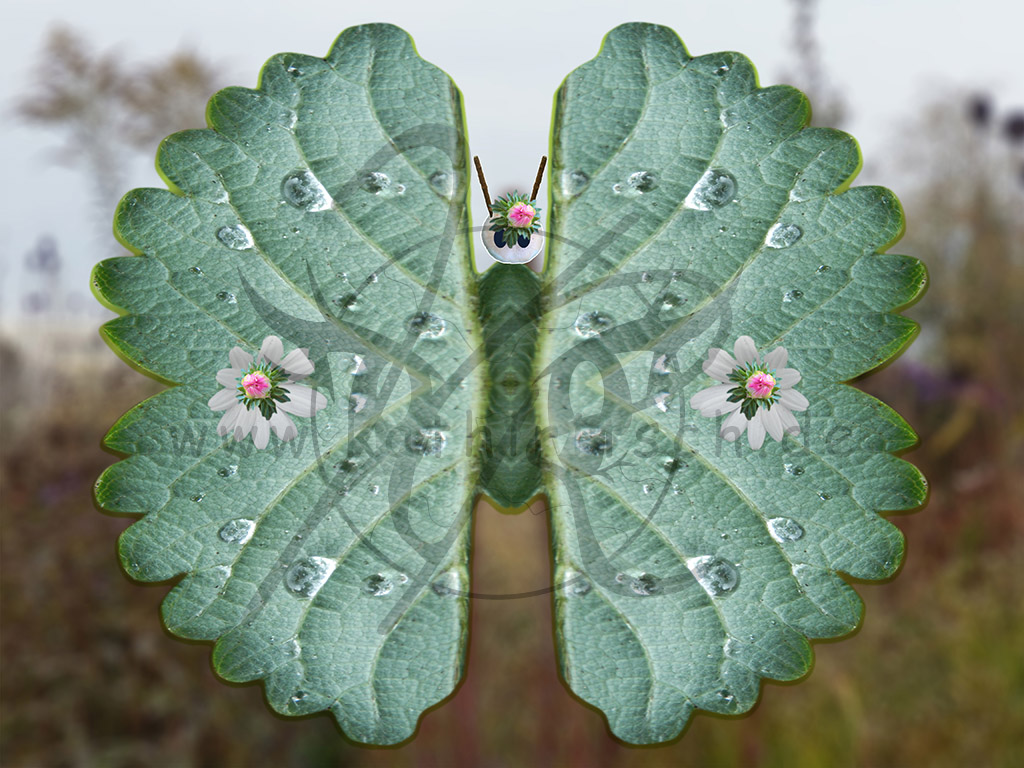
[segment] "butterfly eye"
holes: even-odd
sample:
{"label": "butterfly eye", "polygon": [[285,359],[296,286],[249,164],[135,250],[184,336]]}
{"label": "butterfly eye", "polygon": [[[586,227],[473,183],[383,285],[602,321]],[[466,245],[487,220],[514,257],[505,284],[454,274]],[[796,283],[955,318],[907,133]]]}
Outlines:
{"label": "butterfly eye", "polygon": [[544,235],[536,231],[532,235],[520,234],[513,239],[506,240],[504,230],[500,228],[496,230],[491,229],[495,224],[495,217],[489,217],[482,228],[481,237],[485,248],[490,256],[498,262],[508,264],[522,264],[530,262],[538,256],[543,249]]}

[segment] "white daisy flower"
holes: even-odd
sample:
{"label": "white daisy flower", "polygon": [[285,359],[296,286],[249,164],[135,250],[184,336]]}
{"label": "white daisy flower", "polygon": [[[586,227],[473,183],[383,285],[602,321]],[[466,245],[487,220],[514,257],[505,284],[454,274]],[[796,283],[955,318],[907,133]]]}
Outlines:
{"label": "white daisy flower", "polygon": [[282,341],[277,336],[267,336],[256,358],[239,347],[234,347],[228,354],[231,367],[219,370],[216,379],[225,388],[214,395],[207,403],[214,412],[225,411],[217,427],[218,435],[225,436],[232,432],[236,441],[241,441],[251,433],[256,447],[261,450],[268,445],[271,429],[283,443],[297,436],[297,428],[288,414],[309,418],[328,405],[325,396],[306,385],[297,383],[313,372],[314,367],[307,355],[308,350],[297,348],[284,357]]}
{"label": "white daisy flower", "polygon": [[721,383],[698,392],[690,399],[690,405],[704,416],[715,417],[729,413],[720,430],[721,437],[730,442],[735,441],[747,430],[750,448],[759,450],[767,434],[779,442],[785,434],[796,435],[801,431],[793,412],[807,410],[808,402],[805,396],[793,389],[802,377],[797,370],[785,367],[789,355],[784,347],[778,347],[761,358],[752,337],[742,335],[734,344],[735,358],[722,349],[711,348],[703,365],[704,372]]}

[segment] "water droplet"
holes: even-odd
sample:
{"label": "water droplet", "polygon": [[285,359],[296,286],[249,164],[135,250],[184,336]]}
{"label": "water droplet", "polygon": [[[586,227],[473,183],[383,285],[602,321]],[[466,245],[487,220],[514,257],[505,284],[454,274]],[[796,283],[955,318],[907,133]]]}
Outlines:
{"label": "water droplet", "polygon": [[197,266],[193,266],[188,269],[189,272],[198,276],[204,276],[205,274],[201,268]]}
{"label": "water droplet", "polygon": [[190,499],[193,502],[198,503],[203,501],[205,497],[205,493],[198,493],[191,496]]}
{"label": "water droplet", "polygon": [[777,223],[769,229],[766,238],[765,243],[769,248],[779,249],[789,247],[793,245],[801,238],[803,233],[800,227],[792,223],[787,224]]}
{"label": "water droplet", "polygon": [[666,293],[659,298],[662,310],[668,310],[679,306],[686,301],[678,295],[673,293]]}
{"label": "water droplet", "polygon": [[375,194],[387,194],[392,188],[392,180],[387,174],[380,172],[372,172],[367,174],[364,178],[363,188]]}
{"label": "water droplet", "polygon": [[292,706],[298,705],[301,702],[307,697],[307,692],[299,690],[292,695],[289,700]]}
{"label": "water droplet", "polygon": [[225,302],[232,305],[237,304],[237,300],[235,295],[233,293],[225,291],[221,291],[216,294],[216,298],[221,301]]}
{"label": "water droplet", "polygon": [[735,566],[725,560],[709,555],[690,558],[686,561],[687,566],[704,590],[712,597],[717,597],[735,590],[739,583],[739,574]]}
{"label": "water droplet", "polygon": [[785,463],[784,468],[785,472],[792,475],[797,476],[804,474],[805,469],[801,466],[790,463]]}
{"label": "water droplet", "polygon": [[392,592],[395,583],[387,576],[381,573],[377,573],[367,577],[364,581],[364,587],[367,592],[373,596],[385,596]]}
{"label": "water droplet", "polygon": [[318,179],[308,170],[298,170],[287,175],[282,182],[281,191],[284,198],[287,202],[297,208],[310,212],[326,210],[333,205],[332,199]]}
{"label": "water droplet", "polygon": [[600,428],[587,427],[580,430],[576,433],[575,440],[575,445],[577,449],[583,453],[590,455],[603,455],[611,450],[613,443],[613,439],[611,435],[606,433]]}
{"label": "water droplet", "polygon": [[349,396],[349,410],[353,413],[359,413],[366,406],[368,399],[366,395],[352,392]]}
{"label": "water droplet", "polygon": [[730,71],[730,66],[727,64],[723,64],[714,69],[714,74],[718,76],[723,76]]}
{"label": "water droplet", "polygon": [[366,373],[367,367],[363,357],[359,355],[353,355],[353,363],[352,368],[348,371],[352,375],[361,375]]}
{"label": "water droplet", "polygon": [[333,302],[346,310],[353,311],[358,308],[358,294],[350,293],[336,299]]}
{"label": "water droplet", "polygon": [[254,533],[256,524],[255,521],[244,518],[239,518],[228,521],[219,531],[218,535],[224,542],[234,544],[243,544],[250,540]]}
{"label": "water droplet", "polygon": [[612,318],[608,315],[599,311],[591,311],[583,314],[577,317],[574,323],[574,331],[580,336],[584,338],[595,338],[611,328],[613,324]]}
{"label": "water droplet", "polygon": [[428,182],[433,189],[439,194],[446,198],[451,198],[454,190],[454,179],[452,175],[443,171],[437,171],[428,178]]}
{"label": "water droplet", "polygon": [[708,169],[684,200],[684,206],[693,209],[706,211],[723,206],[733,200],[737,187],[734,177],[726,171],[718,169]]}
{"label": "water droplet", "polygon": [[656,358],[653,365],[653,369],[656,374],[664,375],[671,372],[671,357],[667,354],[662,354]]}
{"label": "water droplet", "polygon": [[816,270],[815,269],[816,274],[823,274],[831,269],[829,265],[822,264],[818,266]]}
{"label": "water droplet", "polygon": [[652,277],[650,273],[646,271],[641,273],[640,278],[641,282],[647,283],[651,281]]}
{"label": "water droplet", "polygon": [[563,573],[562,588],[567,597],[582,597],[591,591],[592,587],[590,581],[581,573],[568,567]]}
{"label": "water droplet", "polygon": [[784,294],[783,301],[788,303],[803,297],[803,292],[798,289],[794,289],[789,291]]}
{"label": "water droplet", "polygon": [[768,520],[769,531],[772,537],[780,543],[796,541],[800,539],[804,534],[804,529],[795,521],[789,518],[783,517],[776,517]]}
{"label": "water droplet", "polygon": [[406,322],[406,326],[409,332],[417,335],[422,339],[435,339],[441,337],[446,331],[446,321],[442,318],[434,314],[426,312],[419,312],[409,317]]}
{"label": "water droplet", "polygon": [[819,491],[817,494],[819,498],[823,501],[827,501],[832,499],[832,495],[824,491]]}
{"label": "water droplet", "polygon": [[406,445],[409,451],[426,456],[439,454],[445,449],[447,442],[447,436],[441,431],[437,429],[431,428],[429,429],[420,429],[408,436],[406,440]]}
{"label": "water droplet", "polygon": [[670,474],[674,473],[681,467],[681,463],[678,459],[674,458],[667,458],[663,463],[663,468]]}
{"label": "water droplet", "polygon": [[653,485],[649,484],[643,484],[642,489],[642,490],[645,495],[650,494],[653,489]]}
{"label": "water droplet", "polygon": [[642,596],[649,596],[655,593],[658,589],[657,581],[655,577],[647,573],[641,573],[637,575],[628,577],[626,581],[630,590],[636,594]]}
{"label": "water droplet", "polygon": [[672,395],[668,392],[663,391],[656,394],[654,398],[654,404],[661,412],[669,412],[669,406],[668,401],[671,396]]}
{"label": "water droplet", "polygon": [[380,491],[380,486],[378,485],[371,485],[370,487],[370,491],[372,495],[378,495]]}
{"label": "water droplet", "polygon": [[238,464],[233,464],[221,468],[216,472],[220,477],[225,478],[232,476],[236,474],[238,469]]}
{"label": "water droplet", "polygon": [[314,556],[297,561],[286,572],[284,582],[287,589],[299,596],[309,598],[315,596],[327,581],[338,564],[335,560]]}
{"label": "water droplet", "polygon": [[431,584],[432,591],[439,596],[444,597],[460,597],[463,591],[461,575],[456,571],[450,571],[441,575],[439,579]]}
{"label": "water droplet", "polygon": [[657,187],[656,177],[648,171],[637,171],[630,174],[624,183],[614,185],[613,190],[618,193],[623,191],[635,195],[641,195],[651,191]]}
{"label": "water droplet", "polygon": [[716,696],[727,706],[730,708],[734,707],[736,700],[734,695],[726,689],[722,689],[716,692]]}
{"label": "water droplet", "polygon": [[587,174],[579,170],[564,170],[561,175],[561,188],[564,195],[571,196],[577,195],[586,187],[590,180]]}

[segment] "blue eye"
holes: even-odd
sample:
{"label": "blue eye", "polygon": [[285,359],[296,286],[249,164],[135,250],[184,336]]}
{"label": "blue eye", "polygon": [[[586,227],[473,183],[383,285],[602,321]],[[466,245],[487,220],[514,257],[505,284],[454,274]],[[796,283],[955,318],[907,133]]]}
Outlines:
{"label": "blue eye", "polygon": [[504,230],[497,230],[494,235],[494,241],[496,246],[500,248],[506,246],[506,242],[504,236]]}
{"label": "blue eye", "polygon": [[519,235],[517,239],[518,245],[523,248],[529,246],[531,238],[525,235]]}

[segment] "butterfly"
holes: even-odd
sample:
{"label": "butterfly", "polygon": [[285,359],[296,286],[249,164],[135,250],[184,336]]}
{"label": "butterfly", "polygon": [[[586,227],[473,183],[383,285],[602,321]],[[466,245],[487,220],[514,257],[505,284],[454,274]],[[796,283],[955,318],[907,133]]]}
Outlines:
{"label": "butterfly", "polygon": [[[163,604],[163,622],[177,636],[214,642],[213,667],[228,681],[263,680],[269,706],[287,716],[330,711],[349,738],[390,745],[410,738],[423,711],[452,693],[464,666],[472,585],[468,565],[473,507],[480,494],[511,510],[544,493],[550,514],[556,637],[563,679],[579,697],[602,711],[616,737],[635,744],[675,739],[695,710],[740,714],[755,705],[763,679],[793,680],[810,669],[812,639],[841,636],[859,625],[862,603],[841,574],[865,580],[890,577],[902,562],[903,536],[877,513],[918,507],[925,497],[924,477],[896,454],[915,443],[912,430],[888,407],[844,383],[889,359],[912,339],[916,326],[897,312],[922,292],[926,272],[917,260],[884,252],[903,233],[902,211],[891,191],[849,186],[861,162],[855,140],[840,131],[808,127],[808,101],[789,86],[759,88],[751,62],[735,52],[691,57],[670,28],[637,22],[610,31],[596,57],[569,74],[555,96],[547,203],[522,195],[497,199],[482,224],[469,211],[472,174],[460,92],[445,73],[418,57],[407,34],[385,23],[348,28],[324,58],[284,53],[267,61],[256,89],[228,88],[211,98],[207,129],[172,134],[159,147],[157,164],[170,189],[134,189],[118,206],[114,231],[134,255],[103,261],[93,271],[96,294],[122,315],[103,327],[104,338],[131,365],[172,385],[127,413],[109,432],[105,445],[124,456],[97,481],[96,498],[105,510],[141,516],[120,536],[119,553],[127,574],[141,581],[178,580]],[[527,261],[544,247],[543,271],[508,262],[477,272],[472,249],[477,238],[501,262]]]}

